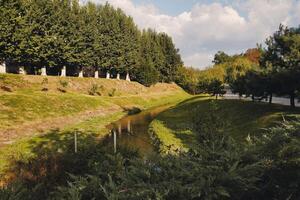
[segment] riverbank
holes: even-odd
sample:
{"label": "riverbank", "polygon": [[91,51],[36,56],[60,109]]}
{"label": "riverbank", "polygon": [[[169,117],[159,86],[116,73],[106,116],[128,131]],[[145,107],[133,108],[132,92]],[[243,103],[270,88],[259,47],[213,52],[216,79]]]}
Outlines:
{"label": "riverbank", "polygon": [[0,128],[0,146],[11,143],[17,139],[40,134],[52,129],[60,129],[81,123],[91,118],[103,116],[119,112],[127,112],[136,107],[144,109],[163,104],[190,96],[175,84],[160,84],[150,87],[145,87],[139,83],[120,80],[112,80],[88,78],[54,77],[26,76],[6,74],[0,76],[0,117],[1,121]]}
{"label": "riverbank", "polygon": [[182,103],[175,107],[160,114],[150,125],[149,129],[155,139],[157,144],[162,152],[173,152],[177,149],[186,150],[196,145],[197,141],[196,136],[197,128],[203,124],[202,128],[209,129],[217,126],[216,124],[221,123],[221,131],[228,134],[240,142],[244,142],[248,136],[254,135],[261,131],[261,129],[269,127],[273,125],[278,121],[282,121],[282,116],[290,114],[300,114],[300,109],[291,110],[288,106],[276,105],[270,105],[262,103],[239,100],[230,100],[226,99],[220,100],[214,100],[210,99],[206,96],[197,96]]}
{"label": "riverbank", "polygon": [[[3,145],[0,151],[0,175],[5,181],[13,178],[12,174],[8,173],[14,163],[18,162],[22,163],[26,163],[40,155],[40,153],[51,147],[51,153],[59,152],[65,149],[74,148],[74,132],[78,132],[80,138],[92,137],[93,138],[101,138],[106,135],[109,131],[105,126],[123,117],[131,110],[138,108],[142,110],[162,105],[178,102],[191,97],[175,84],[158,84],[152,87],[147,88],[137,83],[114,80],[69,78],[63,79],[56,77],[47,77],[49,86],[47,91],[42,91],[44,78],[40,77],[9,75],[0,75],[0,82],[2,90],[0,92],[1,126],[0,136]],[[104,91],[115,90],[114,95],[107,93],[93,95],[88,93],[87,88],[91,87],[95,87],[95,84],[102,85],[99,90]],[[62,81],[68,81],[68,85],[65,92],[61,92],[56,88],[60,87]],[[3,88],[10,88],[10,91],[3,91]]]}

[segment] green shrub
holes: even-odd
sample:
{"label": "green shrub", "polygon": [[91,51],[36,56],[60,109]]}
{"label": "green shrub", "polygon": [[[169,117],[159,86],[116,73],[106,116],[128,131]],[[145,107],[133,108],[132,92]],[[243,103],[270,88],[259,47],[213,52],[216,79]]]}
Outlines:
{"label": "green shrub", "polygon": [[[264,199],[283,199],[298,200],[300,196],[300,175],[299,171],[300,165],[300,120],[295,120],[284,122],[275,127],[266,130],[254,136],[249,136],[248,142],[240,143],[218,129],[198,129],[199,131],[206,130],[201,134],[205,140],[199,140],[199,143],[188,152],[180,152],[176,155],[169,154],[162,156],[158,154],[143,159],[135,151],[119,148],[119,153],[113,154],[113,150],[102,143],[98,144],[92,136],[81,133],[78,138],[79,150],[76,155],[73,151],[73,132],[65,137],[68,142],[64,146],[53,143],[39,153],[35,159],[25,163],[16,162],[19,169],[26,175],[33,171],[33,175],[38,177],[23,184],[21,190],[8,187],[1,189],[0,193],[4,198],[23,199],[112,199],[164,199],[168,200],[179,199],[187,200],[192,199],[230,199],[241,200]],[[43,170],[42,176],[37,176],[41,171],[41,166]],[[65,172],[71,173],[66,178]],[[57,137],[57,133],[51,137]],[[22,194],[21,198],[18,194]]]}
{"label": "green shrub", "polygon": [[66,88],[67,88],[69,83],[67,82],[69,81],[64,80],[60,80],[59,82],[60,86],[58,88],[59,91],[65,93],[66,92]]}
{"label": "green shrub", "polygon": [[117,89],[116,91],[116,88],[115,88],[111,89],[111,91],[107,94],[111,97],[114,97],[116,93]]}
{"label": "green shrub", "polygon": [[42,91],[48,91],[48,78],[43,78],[41,85],[42,85]]}
{"label": "green shrub", "polygon": [[91,95],[97,95],[101,96],[102,94],[102,90],[103,92],[104,88],[102,85],[100,86],[97,84],[92,84],[91,88],[88,90],[88,94]]}

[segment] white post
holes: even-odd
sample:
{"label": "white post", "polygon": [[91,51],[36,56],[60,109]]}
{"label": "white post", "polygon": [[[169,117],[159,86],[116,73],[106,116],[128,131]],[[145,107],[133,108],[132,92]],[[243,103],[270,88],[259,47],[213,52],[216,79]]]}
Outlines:
{"label": "white post", "polygon": [[47,74],[46,67],[42,67],[41,70],[41,75],[43,76],[47,76]]}
{"label": "white post", "polygon": [[117,131],[113,130],[114,144],[114,153],[118,152],[117,151],[117,137],[116,132]]}
{"label": "white post", "polygon": [[83,72],[84,71],[80,70],[79,75],[78,77],[83,78]]}
{"label": "white post", "polygon": [[106,74],[106,79],[110,79],[110,73],[108,71]]}
{"label": "white post", "polygon": [[131,81],[130,78],[130,76],[128,72],[126,75],[126,81]]}
{"label": "white post", "polygon": [[99,76],[99,71],[97,71],[99,70],[95,71],[95,78],[97,78],[98,80]]}
{"label": "white post", "polygon": [[131,122],[132,121],[128,120],[127,125],[127,130],[129,134],[131,131]]}
{"label": "white post", "polygon": [[19,74],[25,75],[26,73],[25,69],[23,68],[25,67],[20,67],[19,70]]}
{"label": "white post", "polygon": [[117,80],[120,80],[120,75],[121,74],[117,73]]}
{"label": "white post", "polygon": [[77,132],[75,132],[74,135],[74,151],[76,154],[78,150],[77,147],[78,149],[77,144]]}
{"label": "white post", "polygon": [[118,126],[118,133],[121,134],[122,132],[121,122]]}
{"label": "white post", "polygon": [[66,66],[62,66],[64,67],[61,69],[61,77],[66,77]]}
{"label": "white post", "polygon": [[0,73],[6,73],[6,64],[4,61],[1,65],[0,63]]}

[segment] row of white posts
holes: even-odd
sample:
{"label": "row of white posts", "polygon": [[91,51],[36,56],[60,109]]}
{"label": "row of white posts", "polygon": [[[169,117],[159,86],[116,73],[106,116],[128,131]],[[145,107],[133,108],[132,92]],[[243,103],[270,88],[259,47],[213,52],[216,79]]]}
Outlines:
{"label": "row of white posts", "polygon": [[[6,73],[6,66],[5,62],[1,64],[0,65],[0,73]],[[63,77],[66,77],[66,67],[64,66],[61,71],[61,75],[59,76]],[[41,68],[41,75],[43,76],[47,76],[47,74],[46,67],[42,67],[44,68]],[[24,68],[20,68],[19,70],[19,74],[25,74],[25,72]],[[111,77],[110,72],[107,72],[106,75],[106,79],[110,79]],[[95,75],[94,76],[95,78],[99,78],[99,71],[95,71]],[[130,77],[128,72],[126,75],[126,81],[130,81]],[[83,72],[84,71],[80,70],[78,77],[83,77]],[[116,79],[119,80],[120,80],[120,75],[118,72]]]}

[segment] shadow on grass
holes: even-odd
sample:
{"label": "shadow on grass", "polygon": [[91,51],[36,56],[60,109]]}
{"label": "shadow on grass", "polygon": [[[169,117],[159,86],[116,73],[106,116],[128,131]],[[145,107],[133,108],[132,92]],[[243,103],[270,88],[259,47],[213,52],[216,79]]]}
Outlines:
{"label": "shadow on grass", "polygon": [[[33,186],[37,187],[36,192],[40,194],[36,196],[40,198],[52,191],[57,185],[65,184],[69,174],[83,174],[88,173],[89,168],[87,160],[90,158],[100,145],[96,138],[96,134],[90,133],[83,133],[78,131],[72,132],[61,132],[58,130],[54,130],[42,136],[27,141],[27,145],[31,155],[28,159],[26,156],[17,159],[13,158],[9,159],[9,167],[5,173],[5,180],[2,180],[7,184],[14,182],[21,182],[29,187]],[[75,141],[74,143],[75,132],[77,136],[78,153],[75,153]]]}

